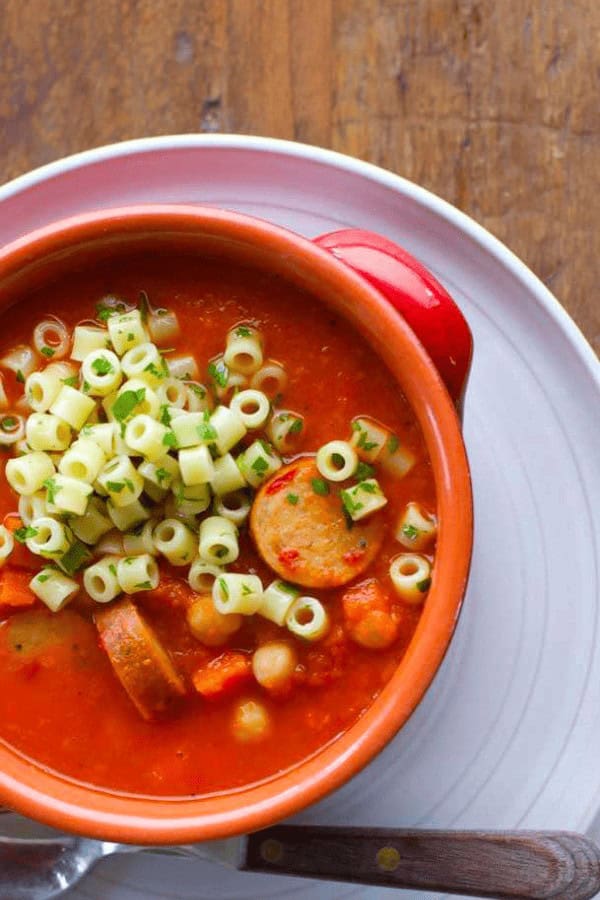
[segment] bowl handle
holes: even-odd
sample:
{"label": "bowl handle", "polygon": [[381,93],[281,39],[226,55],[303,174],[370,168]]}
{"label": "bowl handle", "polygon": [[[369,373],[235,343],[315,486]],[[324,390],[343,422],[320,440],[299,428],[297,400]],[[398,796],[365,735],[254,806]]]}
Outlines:
{"label": "bowl handle", "polygon": [[472,356],[472,336],[468,325],[459,308],[446,290],[424,266],[401,247],[390,240],[373,232],[357,229],[344,229],[321,235],[313,240],[317,245],[327,250],[374,286],[403,316],[428,353],[439,372],[457,408],[461,409]]}

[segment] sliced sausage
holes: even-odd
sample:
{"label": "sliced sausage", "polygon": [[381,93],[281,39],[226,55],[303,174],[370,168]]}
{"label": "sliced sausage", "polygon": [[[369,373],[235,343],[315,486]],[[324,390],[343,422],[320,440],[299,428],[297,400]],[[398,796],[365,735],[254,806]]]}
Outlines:
{"label": "sliced sausage", "polygon": [[96,613],[95,620],[101,643],[107,654],[118,678],[143,718],[150,719],[164,711],[172,700],[185,693],[185,685],[174,667],[168,654],[149,625],[131,601],[124,599]]}
{"label": "sliced sausage", "polygon": [[345,584],[366,570],[381,548],[384,532],[384,521],[377,515],[363,521],[349,524],[344,514],[338,485],[328,484],[329,493],[322,495],[323,481],[312,458],[303,458],[279,470],[276,475],[263,485],[256,496],[252,508],[250,525],[253,538],[259,553],[267,564],[284,579],[310,588],[332,588]]}

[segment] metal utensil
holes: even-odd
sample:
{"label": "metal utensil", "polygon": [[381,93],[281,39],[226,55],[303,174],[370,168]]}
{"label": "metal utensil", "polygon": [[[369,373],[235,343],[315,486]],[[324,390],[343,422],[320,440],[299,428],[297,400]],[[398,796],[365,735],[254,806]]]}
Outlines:
{"label": "metal utensil", "polygon": [[[504,900],[546,900],[588,900],[600,892],[600,849],[585,836],[566,832],[466,832],[288,826],[277,826],[252,835],[196,845],[166,848],[166,852],[218,863],[244,871],[298,876],[390,887],[431,890]],[[129,853],[151,848],[96,841],[67,835],[35,840],[0,838],[0,897],[12,900],[52,900],[78,883],[99,860],[116,853]]]}

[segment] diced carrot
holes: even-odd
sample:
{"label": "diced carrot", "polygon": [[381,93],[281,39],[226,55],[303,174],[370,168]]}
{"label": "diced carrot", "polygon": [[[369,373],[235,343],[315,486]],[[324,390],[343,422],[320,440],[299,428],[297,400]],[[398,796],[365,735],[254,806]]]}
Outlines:
{"label": "diced carrot", "polygon": [[368,649],[383,649],[391,645],[395,641],[398,634],[398,623],[392,612],[390,601],[377,579],[368,579],[349,588],[344,594],[342,604],[347,632],[354,642]]}
{"label": "diced carrot", "polygon": [[[15,540],[13,550],[10,556],[10,565],[33,572],[39,570],[40,566],[40,558],[35,555],[23,544]],[[14,534],[15,531],[23,527],[23,523],[20,517],[14,514],[5,515],[3,525]]]}
{"label": "diced carrot", "polygon": [[0,614],[5,613],[9,610],[30,607],[36,602],[37,598],[30,588],[29,583],[31,579],[31,574],[11,567],[6,567],[0,571]]}
{"label": "diced carrot", "polygon": [[229,694],[252,678],[252,669],[251,658],[246,654],[235,651],[226,651],[218,657],[214,659],[206,666],[196,671],[192,677],[193,684],[198,693],[207,699],[216,699],[225,694]]}

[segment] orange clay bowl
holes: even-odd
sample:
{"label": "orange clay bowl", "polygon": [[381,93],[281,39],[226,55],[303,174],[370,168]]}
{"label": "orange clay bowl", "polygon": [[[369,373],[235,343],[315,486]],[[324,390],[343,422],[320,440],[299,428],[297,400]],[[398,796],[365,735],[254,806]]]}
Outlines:
{"label": "orange clay bowl", "polygon": [[466,587],[472,544],[472,503],[469,471],[458,418],[451,399],[426,351],[404,320],[377,290],[326,251],[307,239],[262,221],[217,209],[182,206],[141,206],[85,214],[45,227],[0,250],[0,311],[19,299],[24,292],[43,285],[56,276],[108,256],[155,248],[205,254],[273,272],[314,294],[353,325],[380,356],[411,405],[420,424],[432,464],[438,500],[439,534],[433,580],[417,630],[396,672],[369,709],[346,733],[303,762],[262,782],[229,792],[197,798],[168,799],[117,794],[72,781],[25,758],[5,744],[0,744],[0,801],[18,812],[61,829],[109,840],[146,844],[187,843],[219,838],[260,829],[295,813],[339,787],[367,764],[401,728],[418,704],[441,663],[453,633]]}

